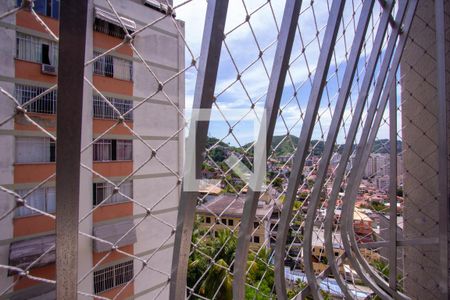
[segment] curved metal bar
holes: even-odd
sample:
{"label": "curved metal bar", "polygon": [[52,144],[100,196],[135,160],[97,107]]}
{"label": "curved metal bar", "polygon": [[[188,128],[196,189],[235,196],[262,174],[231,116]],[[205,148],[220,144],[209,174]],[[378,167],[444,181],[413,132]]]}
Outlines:
{"label": "curved metal bar", "polygon": [[[408,6],[403,25],[403,31],[400,36],[396,50],[392,61],[391,68],[386,81],[386,87],[383,91],[381,98],[379,98],[382,89],[377,89],[373,99],[379,99],[379,105],[377,109],[375,106],[376,114],[374,119],[368,117],[364,127],[360,142],[358,146],[355,165],[358,167],[351,170],[349,181],[344,199],[343,219],[344,231],[343,241],[345,250],[355,254],[349,258],[358,273],[372,288],[372,285],[379,296],[386,299],[390,298],[385,291],[389,291],[389,293],[397,298],[406,299],[410,298],[396,291],[393,291],[386,282],[379,275],[375,273],[361,254],[358,247],[352,224],[353,220],[353,212],[356,196],[366,163],[371,152],[384,112],[390,93],[391,86],[395,83],[396,73],[407,39],[408,35],[417,5],[417,0],[408,1]],[[394,30],[400,31],[399,25]],[[396,24],[402,24],[401,21]],[[380,85],[384,83],[379,81]],[[372,101],[373,104],[378,101]]]}
{"label": "curved metal bar", "polygon": [[[292,170],[290,176],[284,204],[282,210],[275,249],[275,281],[277,296],[281,299],[287,299],[284,269],[285,251],[285,246],[291,218],[293,206],[295,201],[298,187],[302,178],[302,172],[313,130],[324,88],[329,67],[333,52],[346,0],[333,0],[321,50],[310,96],[296,152],[294,156],[294,160]],[[318,291],[318,285],[314,276],[313,282],[308,276],[310,290],[313,295],[320,297]],[[306,260],[311,258],[306,257]]]}
{"label": "curved metal bar", "polygon": [[[224,35],[224,29],[228,6],[228,0],[208,0],[204,33],[203,35],[197,80],[195,89],[193,109],[210,109],[212,106],[219,62],[221,49]],[[184,299],[186,295],[187,269],[190,250],[193,226],[195,215],[196,201],[198,192],[184,190],[184,184],[183,182],[178,212],[173,255],[170,290],[170,299]],[[195,139],[193,143],[196,148],[195,155],[195,161],[187,160],[186,162],[187,168],[195,168],[195,174],[199,176],[203,150],[206,146],[207,134],[209,126],[209,122],[193,122],[190,124],[191,134],[195,128],[196,136],[190,135],[187,139]]]}
{"label": "curved metal bar", "polygon": [[332,234],[332,226],[334,217],[334,213],[339,192],[345,173],[347,163],[350,157],[360,120],[361,120],[364,108],[377,63],[379,54],[381,50],[386,33],[386,31],[394,4],[393,0],[386,3],[377,31],[365,74],[358,97],[351,124],[347,133],[346,143],[344,147],[340,162],[335,172],[335,177],[330,195],[324,224],[325,252],[328,259],[328,263],[333,274],[346,299],[354,298],[349,292],[346,284],[341,277],[337,265],[333,247]]}
{"label": "curved metal bar", "polygon": [[267,127],[262,121],[255,151],[257,151],[263,147],[266,152],[262,155],[255,155],[254,168],[254,174],[244,206],[238,236],[238,241],[234,265],[233,296],[234,299],[245,299],[245,285],[249,244],[258,202],[260,195],[259,189],[262,185],[264,179],[263,175],[266,168],[267,153],[269,153],[284,86],[285,80],[289,66],[289,62],[296,31],[302,0],[296,0],[294,1],[287,1],[285,6],[271,75],[265,105],[265,111],[268,117]]}
{"label": "curved metal bar", "polygon": [[397,88],[396,79],[394,79],[394,83],[391,88],[391,93],[389,99],[389,125],[390,135],[389,139],[390,145],[390,158],[389,163],[390,167],[389,180],[389,201],[390,205],[389,212],[389,246],[388,250],[389,280],[389,285],[391,289],[395,291],[397,288]]}
{"label": "curved metal bar", "polygon": [[[357,27],[343,79],[341,88],[339,92],[330,126],[325,143],[325,147],[319,165],[318,172],[310,198],[308,205],[308,209],[305,224],[303,248],[305,260],[305,273],[309,283],[317,280],[314,271],[311,259],[305,259],[312,257],[312,238],[317,208],[320,202],[320,193],[326,178],[328,167],[342,120],[350,91],[359,61],[361,50],[364,42],[375,0],[366,0],[363,5]],[[321,298],[318,290],[313,288],[311,291],[315,299]]]}
{"label": "curved metal bar", "polygon": [[443,297],[449,299],[449,275],[448,271],[449,265],[449,247],[448,243],[449,237],[449,203],[450,195],[448,167],[449,150],[448,149],[448,90],[447,85],[448,77],[446,67],[448,64],[446,40],[446,26],[448,26],[445,14],[445,5],[443,0],[435,0],[436,40],[437,83],[437,92],[439,112],[438,125],[438,135],[439,147],[438,151],[439,171],[438,183],[439,197],[439,249],[440,253],[439,257],[440,265],[440,280],[439,284]]}

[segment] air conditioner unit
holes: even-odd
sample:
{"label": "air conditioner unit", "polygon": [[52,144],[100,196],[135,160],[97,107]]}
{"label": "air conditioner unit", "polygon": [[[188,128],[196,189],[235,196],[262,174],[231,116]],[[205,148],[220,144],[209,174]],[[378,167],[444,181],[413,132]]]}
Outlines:
{"label": "air conditioner unit", "polygon": [[42,73],[50,75],[57,75],[57,67],[52,65],[46,64],[42,64],[41,71]]}

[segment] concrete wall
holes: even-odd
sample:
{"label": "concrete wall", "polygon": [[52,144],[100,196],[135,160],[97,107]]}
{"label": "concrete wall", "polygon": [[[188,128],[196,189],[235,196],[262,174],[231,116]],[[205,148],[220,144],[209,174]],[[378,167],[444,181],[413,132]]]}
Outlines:
{"label": "concrete wall", "polygon": [[[85,274],[90,273],[84,280],[79,283],[79,290],[86,291],[93,291],[93,274],[89,271],[93,268],[92,249],[93,240],[80,235],[78,247],[79,254],[78,265],[78,277],[81,279]],[[92,131],[93,121],[93,106],[92,102],[93,97],[92,88],[85,82],[83,97],[82,134],[81,146],[82,148],[91,143],[93,139]],[[81,167],[80,174],[80,199],[79,212],[80,218],[92,210],[92,204],[93,186],[92,182],[93,178],[92,172]],[[93,10],[93,2],[89,1],[88,15],[87,22],[86,40],[85,59],[91,59],[93,55],[93,23],[94,19]],[[79,230],[86,233],[91,234],[93,221],[92,214],[79,225]],[[87,166],[92,167],[92,147],[88,150],[83,152],[81,156],[81,162]],[[92,81],[92,65],[85,68],[85,77]],[[78,299],[92,299],[89,297],[79,295]]]}
{"label": "concrete wall", "polygon": [[[438,114],[436,62],[434,6],[434,1],[420,1],[408,43],[401,66],[402,104],[402,117],[404,146],[405,152],[403,157],[405,173],[404,180],[405,203],[404,218],[404,233],[405,239],[423,238],[437,238],[439,226],[438,177]],[[425,246],[405,247],[404,256],[405,292],[414,299],[442,299],[438,284],[440,279],[439,246],[435,244]],[[447,30],[447,53],[450,48],[449,38],[450,31]],[[447,70],[450,70],[450,55],[447,55]],[[450,22],[450,18],[447,13],[446,18],[447,29]],[[450,3],[446,1],[446,11],[450,11]],[[450,77],[447,72],[447,81]],[[450,95],[447,92],[447,100]]]}

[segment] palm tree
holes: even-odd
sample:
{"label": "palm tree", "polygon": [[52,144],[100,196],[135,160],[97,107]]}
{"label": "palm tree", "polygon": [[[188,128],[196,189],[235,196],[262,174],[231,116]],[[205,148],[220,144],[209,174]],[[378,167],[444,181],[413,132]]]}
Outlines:
{"label": "palm tree", "polygon": [[232,277],[229,271],[229,265],[222,259],[220,259],[211,267],[206,278],[203,282],[200,288],[200,294],[210,299],[215,298],[213,299],[224,300],[232,299]]}

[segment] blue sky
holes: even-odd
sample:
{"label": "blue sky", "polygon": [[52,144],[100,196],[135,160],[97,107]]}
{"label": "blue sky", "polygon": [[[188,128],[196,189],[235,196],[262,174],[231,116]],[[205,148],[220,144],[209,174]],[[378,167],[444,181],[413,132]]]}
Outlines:
{"label": "blue sky", "polygon": [[[227,35],[220,59],[218,78],[215,91],[218,107],[229,118],[239,119],[248,111],[255,114],[250,108],[251,102],[256,102],[256,108],[263,108],[276,46],[277,30],[281,23],[284,1],[271,1],[272,8],[263,1],[255,0],[245,1],[245,8],[242,1],[230,0],[225,31]],[[324,1],[314,1],[314,9],[309,8],[309,1],[304,1],[299,21],[300,35],[298,31],[294,44],[291,59],[290,73],[287,78],[281,104],[283,118],[278,118],[275,130],[276,135],[287,134],[287,127],[291,133],[298,136],[301,128],[300,115],[305,112],[311,87],[309,73],[314,73],[320,51],[319,44],[323,36],[328,14],[328,2]],[[328,76],[327,88],[324,93],[319,111],[320,119],[314,130],[313,139],[321,139],[322,135],[326,138],[327,128],[331,121],[333,107],[336,99],[339,83],[343,76],[346,64],[345,55],[350,49],[360,7],[360,1],[349,1],[344,13],[345,35],[342,34],[343,28],[342,24]],[[199,0],[189,3],[177,9],[177,18],[185,21],[185,33],[187,42],[195,57],[199,55],[207,1]],[[234,131],[240,144],[244,144],[254,140],[253,122],[240,122]],[[196,70],[192,68],[186,73],[186,111],[188,116],[192,105],[196,76]],[[229,127],[224,121],[211,122],[209,135],[221,138],[227,135]],[[359,72],[362,76],[365,58],[370,52],[371,45],[369,41],[360,61]],[[344,117],[347,129],[351,120],[350,115],[351,107],[349,102]],[[351,101],[356,102],[357,85],[355,81]],[[250,22],[239,26],[245,20],[246,10],[251,14]],[[388,136],[388,129],[380,128],[379,137]],[[192,57],[186,48],[186,65],[189,65]],[[342,143],[345,137],[343,127],[337,141]],[[227,138],[223,141],[236,145],[234,138]],[[356,9],[356,17],[352,20],[353,2]],[[263,52],[262,59],[257,60],[260,48]],[[241,75],[241,82],[235,80],[239,71]],[[297,92],[296,98],[292,100],[295,91],[292,82]],[[221,113],[214,107],[215,113]],[[180,2],[175,0],[175,6]],[[374,14],[378,17],[378,10]],[[304,47],[305,53],[301,54]],[[331,102],[331,108],[327,105]]]}

